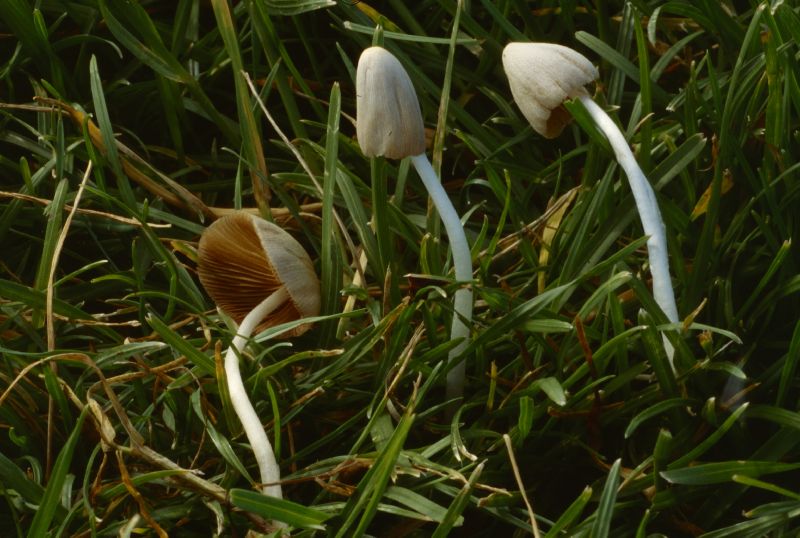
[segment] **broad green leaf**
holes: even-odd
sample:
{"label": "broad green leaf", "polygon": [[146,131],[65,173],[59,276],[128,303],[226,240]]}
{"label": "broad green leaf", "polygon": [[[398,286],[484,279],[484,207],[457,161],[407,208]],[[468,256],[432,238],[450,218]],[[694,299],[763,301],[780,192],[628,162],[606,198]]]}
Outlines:
{"label": "broad green leaf", "polygon": [[547,396],[551,401],[560,406],[565,406],[567,401],[565,392],[558,380],[554,377],[544,377],[534,382],[534,385],[538,386]]}

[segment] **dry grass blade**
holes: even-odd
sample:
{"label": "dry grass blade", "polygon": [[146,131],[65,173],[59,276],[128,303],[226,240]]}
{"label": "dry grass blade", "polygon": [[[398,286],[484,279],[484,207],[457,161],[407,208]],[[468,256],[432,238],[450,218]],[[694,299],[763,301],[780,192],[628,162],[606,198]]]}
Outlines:
{"label": "dry grass blade", "polygon": [[[69,354],[69,359],[81,362],[94,371],[100,378],[99,384],[103,387],[105,393],[124,429],[130,438],[131,446],[127,447],[119,444],[110,438],[104,436],[103,440],[109,448],[141,459],[158,469],[173,471],[177,474],[170,480],[175,480],[184,485],[227,506],[232,508],[228,498],[228,490],[199,476],[202,472],[184,468],[165,456],[145,445],[142,436],[135,430],[112,388],[102,372],[90,357],[82,354]],[[246,512],[244,514],[256,528],[263,532],[273,532],[276,527],[257,515]],[[85,404],[66,383],[62,383],[62,388],[76,407],[82,408]],[[103,423],[110,422],[107,417],[99,422],[94,413],[90,414],[96,422],[97,431],[102,435],[104,431]],[[91,393],[97,385],[90,388],[87,397],[92,400]]]}
{"label": "dry grass blade", "polygon": [[168,534],[164,530],[151,515],[146,502],[141,493],[137,490],[132,481],[124,461],[121,450],[117,450],[115,453],[122,481],[126,489],[136,502],[139,508],[139,513],[160,538],[167,538]]}
{"label": "dry grass blade", "polygon": [[[161,180],[167,183],[174,193],[155,182],[131,163],[133,160],[152,169],[144,160],[124,144],[117,142],[117,148],[122,155],[120,159],[124,173],[131,179],[151,193],[173,206],[189,209],[199,214],[214,217],[214,213],[196,196],[173,180],[160,173],[156,173]],[[38,97],[36,101],[51,105],[65,112],[81,130],[85,124],[90,138],[95,146],[103,153],[106,151],[101,132],[95,123],[85,114],[73,107],[57,99]]]}
{"label": "dry grass blade", "polygon": [[525,488],[514,453],[511,439],[508,434],[503,434],[503,438],[510,460],[514,476],[527,509],[530,520],[532,533],[535,538],[541,538],[541,536],[532,506],[528,498]]}
{"label": "dry grass blade", "polygon": [[[124,217],[110,213],[101,211],[83,208],[76,208],[66,203],[63,208],[66,211],[77,211],[77,213],[100,217],[124,224],[140,227],[144,225],[141,221],[134,219]],[[53,202],[50,200],[21,193],[0,191],[0,198],[9,198],[23,200],[47,206]],[[162,223],[146,223],[150,228],[169,228],[173,225]]]}
{"label": "dry grass blade", "polygon": [[[265,106],[251,80],[248,73],[242,72],[248,86],[255,98],[265,116],[286,146],[291,151],[314,185],[320,197],[324,196],[323,189],[310,167],[301,154],[288,138]],[[359,274],[362,282],[366,281],[364,274],[364,267],[359,262],[358,251],[349,234],[347,228],[334,208],[333,215],[342,233],[342,236],[347,244],[350,251],[357,275]]]}
{"label": "dry grass blade", "polygon": [[68,215],[65,221],[54,250],[51,262],[46,291],[46,310],[47,344],[49,352],[55,350],[55,332],[53,316],[54,282],[56,269],[58,265],[61,252],[72,221],[78,207],[87,181],[92,171],[92,164],[90,161],[84,173],[72,206]]}

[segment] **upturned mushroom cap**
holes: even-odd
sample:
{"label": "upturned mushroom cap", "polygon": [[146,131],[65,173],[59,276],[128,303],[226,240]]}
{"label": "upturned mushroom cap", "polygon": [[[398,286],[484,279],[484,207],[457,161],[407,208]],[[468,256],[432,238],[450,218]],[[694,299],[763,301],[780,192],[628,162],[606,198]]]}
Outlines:
{"label": "upturned mushroom cap", "polygon": [[356,77],[357,139],[364,155],[369,157],[382,156],[389,158],[398,159],[421,154],[425,151],[425,137],[423,121],[417,97],[412,83],[406,71],[396,57],[384,48],[374,46],[364,50],[359,58]]}
{"label": "upturned mushroom cap", "polygon": [[538,133],[547,138],[553,138],[559,135],[572,118],[562,105],[567,99],[576,97],[585,91],[584,86],[599,77],[597,69],[585,56],[570,48],[558,44],[542,43],[510,43],[505,47],[502,57],[504,69],[509,80],[511,91],[515,101],[530,124]]}
{"label": "upturned mushroom cap", "polygon": [[[275,224],[245,212],[237,212],[224,216],[213,223],[202,233],[199,244],[199,260],[198,269],[201,282],[218,307],[239,324],[251,310],[280,287],[284,285],[290,298],[272,313],[258,326],[257,331],[305,317],[318,315],[320,307],[320,294],[319,283],[310,258],[302,246],[289,234]],[[300,335],[311,327],[309,323],[281,335],[287,337]]]}

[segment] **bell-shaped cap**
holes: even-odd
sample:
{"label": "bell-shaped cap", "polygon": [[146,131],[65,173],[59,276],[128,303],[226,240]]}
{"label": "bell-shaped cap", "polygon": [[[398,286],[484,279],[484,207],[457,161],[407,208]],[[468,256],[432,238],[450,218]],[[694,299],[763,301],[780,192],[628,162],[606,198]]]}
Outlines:
{"label": "bell-shaped cap", "polygon": [[[252,309],[283,285],[286,289],[289,299],[265,318],[255,331],[261,331],[269,327],[306,317],[318,315],[320,308],[320,285],[309,256],[303,247],[288,233],[276,225],[261,218],[245,212],[236,212],[225,216],[212,223],[201,235],[198,252],[199,256],[198,271],[201,282],[217,306],[239,324]],[[301,334],[310,328],[310,324],[304,324],[281,336],[289,337]]]}
{"label": "bell-shaped cap", "polygon": [[505,48],[502,55],[503,66],[509,81],[512,95],[523,114],[537,133],[547,138],[553,138],[559,135],[571,119],[563,105],[565,100],[579,96],[585,91],[584,86],[599,77],[597,69],[585,56],[570,48],[558,44],[542,43],[510,43]]}
{"label": "bell-shaped cap", "polygon": [[356,77],[357,135],[358,142],[364,155],[369,157],[382,156],[389,158],[398,159],[421,154],[425,151],[425,137],[423,121],[418,100],[410,77],[397,58],[384,48],[374,46],[364,50],[359,58]]}

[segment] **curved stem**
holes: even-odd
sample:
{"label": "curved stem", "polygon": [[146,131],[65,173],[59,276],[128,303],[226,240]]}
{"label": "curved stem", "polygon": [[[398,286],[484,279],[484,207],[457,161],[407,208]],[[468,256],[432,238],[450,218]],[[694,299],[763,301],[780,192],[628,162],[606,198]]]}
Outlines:
{"label": "curved stem", "polygon": [[[669,271],[668,253],[665,228],[652,187],[639,166],[629,146],[622,133],[613,121],[600,106],[595,103],[588,94],[583,93],[579,98],[609,142],[620,165],[626,173],[647,239],[648,253],[654,299],[671,323],[680,321]],[[664,335],[664,343],[671,364],[674,351],[672,345]]]}
{"label": "curved stem", "polygon": [[262,492],[266,495],[282,499],[282,492],[280,484],[280,471],[271,444],[250,400],[247,395],[242,379],[239,367],[239,355],[252,333],[263,319],[282,304],[289,298],[287,290],[282,286],[253,309],[242,321],[232,342],[225,355],[224,364],[230,398],[235,412],[241,421],[244,431],[254,453],[259,467],[261,484],[270,484],[262,486]]}
{"label": "curved stem", "polygon": [[[410,158],[424,184],[441,218],[448,236],[452,253],[456,280],[463,283],[472,281],[472,266],[470,250],[461,221],[426,155],[420,154]],[[449,361],[455,360],[467,346],[472,315],[473,301],[471,288],[462,287],[455,292],[454,303],[454,315],[451,328],[451,339],[462,339],[460,343],[449,352]],[[465,364],[463,359],[452,367],[447,376],[447,398],[458,398],[462,396],[465,376]]]}

